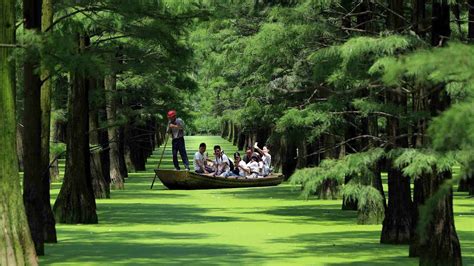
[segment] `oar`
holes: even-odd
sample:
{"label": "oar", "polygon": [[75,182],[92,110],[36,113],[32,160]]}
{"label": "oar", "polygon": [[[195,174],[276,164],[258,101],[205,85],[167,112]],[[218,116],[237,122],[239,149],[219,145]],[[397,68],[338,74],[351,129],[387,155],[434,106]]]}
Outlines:
{"label": "oar", "polygon": [[[157,169],[159,169],[161,165],[164,154],[169,138],[170,133],[169,135],[168,133],[165,141],[165,144],[163,148],[162,152],[158,165]],[[157,174],[155,170],[155,175],[152,183],[150,189],[153,189],[153,186],[155,181],[157,177]]]}

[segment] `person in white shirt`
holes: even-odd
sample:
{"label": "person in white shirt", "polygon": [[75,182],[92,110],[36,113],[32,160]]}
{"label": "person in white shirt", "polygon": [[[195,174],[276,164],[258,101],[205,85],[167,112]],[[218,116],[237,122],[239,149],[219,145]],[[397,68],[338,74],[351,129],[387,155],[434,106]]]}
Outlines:
{"label": "person in white shirt", "polygon": [[259,159],[257,154],[253,154],[250,161],[247,165],[247,166],[250,170],[250,174],[246,176],[248,177],[246,178],[257,178],[260,176],[261,176],[260,170]]}
{"label": "person in white shirt", "polygon": [[256,142],[254,146],[255,150],[261,154],[263,163],[263,168],[262,175],[264,176],[268,176],[271,172],[272,171],[271,164],[271,157],[270,150],[265,145],[261,150],[258,146],[258,143]]}
{"label": "person in white shirt", "polygon": [[204,174],[208,174],[213,172],[213,169],[207,166],[208,157],[206,153],[206,145],[205,143],[201,143],[199,147],[199,151],[195,153],[193,162],[194,164],[194,168],[196,173]]}
{"label": "person in white shirt", "polygon": [[220,146],[216,145],[215,147],[214,145],[214,152],[215,158],[214,163],[215,175],[218,176],[224,177],[228,176],[228,175],[230,171],[230,164],[229,159],[222,151]]}
{"label": "person in white shirt", "polygon": [[241,156],[239,152],[235,152],[237,153],[234,153],[234,169],[231,170],[230,175],[230,176],[243,177],[244,177],[250,174],[251,173],[249,168],[248,168],[246,163],[241,159]]}

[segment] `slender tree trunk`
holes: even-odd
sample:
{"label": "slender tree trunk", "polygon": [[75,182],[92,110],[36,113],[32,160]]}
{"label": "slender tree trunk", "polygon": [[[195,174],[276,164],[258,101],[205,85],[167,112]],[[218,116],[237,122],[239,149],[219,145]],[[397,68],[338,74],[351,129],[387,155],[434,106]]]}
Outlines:
{"label": "slender tree trunk", "polygon": [[[412,226],[413,210],[413,203],[411,197],[410,178],[403,175],[401,171],[394,166],[392,160],[388,158],[388,205],[383,223],[381,238],[381,243],[390,244],[406,244],[410,243]],[[387,131],[391,145],[387,148],[406,147],[407,143],[407,138],[399,138],[406,131],[402,129],[398,118],[394,117],[389,117],[387,123]],[[387,101],[398,106],[406,106],[407,99],[400,90],[387,92]]]}
{"label": "slender tree trunk", "polygon": [[105,85],[107,104],[107,110],[108,131],[109,145],[110,175],[111,185],[113,189],[124,189],[124,177],[120,169],[120,160],[119,141],[120,141],[118,128],[115,124],[116,122],[117,106],[117,102],[115,98],[116,84],[116,79],[114,75],[110,75],[105,77]]}
{"label": "slender tree trunk", "polygon": [[19,124],[17,124],[16,129],[16,137],[17,153],[19,170],[22,172],[24,172],[24,156],[23,137],[23,126]]}
{"label": "slender tree trunk", "polygon": [[[333,177],[329,177],[325,178],[317,191],[319,198],[324,199],[337,199],[339,192],[339,185],[338,180]],[[335,149],[336,141],[333,135],[325,135],[323,138],[323,142],[326,150],[324,153],[324,159],[332,159],[337,158],[337,153]],[[303,155],[306,156],[306,154]]]}
{"label": "slender tree trunk", "polygon": [[[88,91],[85,76],[83,72],[79,71],[73,74],[73,82],[68,100],[67,158],[66,163],[66,169],[64,181],[53,209],[57,221],[61,223],[74,224],[80,223],[85,224],[93,224],[98,223],[98,218],[96,212],[96,205],[91,181],[90,170],[89,137],[89,121],[88,114],[89,110]],[[80,52],[83,52],[85,48],[85,37],[80,37]]]}
{"label": "slender tree trunk", "polygon": [[474,41],[474,0],[469,0],[467,1],[468,7],[468,17],[469,21],[468,26],[468,39],[470,43],[473,43]]}
{"label": "slender tree trunk", "polygon": [[468,192],[469,190],[469,185],[470,181],[468,177],[463,177],[459,182],[458,186],[458,190],[456,191],[461,192]]}
{"label": "slender tree trunk", "polygon": [[[45,67],[41,67],[41,78],[42,82],[41,91],[41,165],[43,182],[43,203],[44,225],[44,239],[46,243],[56,243],[57,241],[54,216],[52,210],[50,199],[50,172],[48,168],[50,163],[50,143],[51,111],[52,78],[50,76],[50,72]],[[53,0],[42,0],[42,30],[44,31],[52,25],[53,21]]]}
{"label": "slender tree trunk", "polygon": [[[23,139],[25,155],[24,160],[24,171],[23,194],[24,202],[30,228],[37,255],[44,255],[44,206],[43,193],[44,187],[42,182],[45,170],[42,168],[41,155],[41,107],[40,103],[41,81],[39,74],[36,73],[39,68],[39,60],[28,54],[24,66],[24,130]],[[23,12],[25,23],[25,29],[39,32],[41,29],[41,1],[27,0],[23,0]]]}
{"label": "slender tree trunk", "polygon": [[126,154],[128,150],[126,143],[125,128],[124,126],[120,126],[118,129],[119,135],[118,146],[119,144],[119,163],[121,175],[124,177],[123,181],[125,184],[125,178],[128,177],[128,168],[127,164],[126,157],[128,158]]}
{"label": "slender tree trunk", "polygon": [[143,152],[142,146],[143,134],[137,125],[133,124],[127,124],[125,131],[125,137],[128,150],[127,156],[129,157],[130,162],[133,167],[135,171],[146,171],[146,161]]}
{"label": "slender tree trunk", "polygon": [[[16,135],[15,106],[14,98],[15,86],[15,70],[14,65],[9,59],[13,51],[9,48],[0,48],[0,164],[0,226],[1,230],[0,237],[0,265],[38,265],[34,245],[32,241],[21,193],[16,150]],[[16,1],[10,0],[0,0],[0,43],[9,44],[15,44],[15,5]]]}
{"label": "slender tree trunk", "polygon": [[426,9],[425,4],[426,6],[426,0],[413,0],[413,28],[416,34],[422,37],[426,30]]}
{"label": "slender tree trunk", "polygon": [[99,120],[99,124],[101,127],[99,131],[98,130],[99,143],[103,149],[100,154],[101,163],[102,169],[102,174],[107,184],[109,192],[110,190],[110,164],[109,151],[108,128],[102,125],[107,125],[106,100],[106,93],[104,85],[104,80],[102,79],[98,82],[97,86],[99,92],[99,96],[101,100],[98,108]]}
{"label": "slender tree trunk", "polygon": [[[59,180],[59,176],[60,172],[59,171],[59,164],[58,159],[55,158],[61,154],[50,154],[50,156],[51,160],[55,160],[54,161],[50,168],[50,176],[51,182]],[[53,143],[60,143],[59,137],[60,139],[61,132],[65,132],[67,130],[61,130],[63,124],[57,121],[53,121],[53,125],[52,140]]]}
{"label": "slender tree trunk", "polygon": [[412,204],[409,178],[404,176],[400,170],[390,167],[388,173],[388,206],[383,224],[381,239],[381,243],[388,244],[406,244],[410,243],[412,224]]}
{"label": "slender tree trunk", "polygon": [[448,0],[434,0],[432,6],[432,36],[431,41],[433,46],[442,46],[445,44],[451,33],[450,24],[450,10]]}
{"label": "slender tree trunk", "polygon": [[[92,185],[94,193],[96,199],[106,198],[110,198],[110,188],[104,177],[102,170],[102,164],[101,157],[102,147],[100,146],[99,133],[99,122],[98,107],[97,101],[91,99],[90,103],[89,114],[89,141],[94,150],[90,153],[91,161],[90,165]],[[99,92],[97,86],[97,81],[94,79],[88,79],[89,89],[90,94],[97,99],[99,96]]]}

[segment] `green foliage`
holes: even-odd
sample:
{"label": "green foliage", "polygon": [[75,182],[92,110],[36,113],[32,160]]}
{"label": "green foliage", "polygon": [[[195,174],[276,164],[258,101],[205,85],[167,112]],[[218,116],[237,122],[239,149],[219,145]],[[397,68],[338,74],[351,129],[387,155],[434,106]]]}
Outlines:
{"label": "green foliage", "polygon": [[452,154],[443,154],[437,153],[431,150],[409,149],[405,149],[397,152],[401,153],[397,157],[394,162],[395,166],[402,169],[404,175],[414,178],[417,178],[424,174],[431,174],[441,172],[451,171],[453,166],[457,163],[455,159]]}
{"label": "green foliage", "polygon": [[50,152],[51,156],[55,157],[57,156],[61,158],[64,158],[65,156],[66,148],[66,144],[64,143],[51,143],[50,146]]}
{"label": "green foliage", "polygon": [[376,162],[382,158],[385,154],[383,149],[376,148],[368,151],[349,155],[337,160],[335,159],[331,159],[323,160],[319,167],[298,169],[290,178],[290,183],[294,185],[302,185],[303,188],[302,195],[306,198],[314,194],[324,181],[326,178],[337,180],[338,184],[343,184],[346,176],[352,176],[363,184],[368,184],[372,178],[370,168],[374,166]]}
{"label": "green foliage", "polygon": [[353,181],[352,180],[342,188],[342,193],[346,202],[356,201],[358,210],[358,224],[381,224],[384,218],[385,212],[385,208],[383,203],[384,199],[379,191],[373,187],[369,185],[363,185]]}

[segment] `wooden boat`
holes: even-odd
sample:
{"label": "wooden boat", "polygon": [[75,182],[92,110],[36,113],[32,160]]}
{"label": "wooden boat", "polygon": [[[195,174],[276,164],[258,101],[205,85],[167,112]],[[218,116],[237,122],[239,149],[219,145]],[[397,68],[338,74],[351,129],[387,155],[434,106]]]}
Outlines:
{"label": "wooden boat", "polygon": [[232,177],[227,178],[200,174],[189,171],[165,170],[156,169],[155,172],[157,176],[163,184],[163,185],[172,190],[182,189],[186,190],[199,189],[211,189],[230,188],[251,187],[274,186],[279,185],[283,180],[283,175],[279,174],[273,174],[267,177],[247,179],[242,177],[238,178]]}

